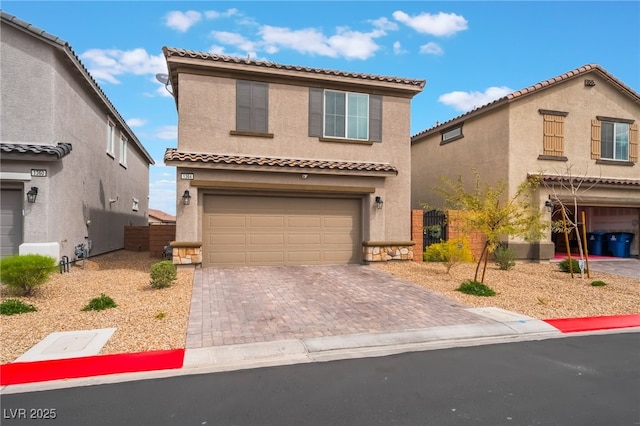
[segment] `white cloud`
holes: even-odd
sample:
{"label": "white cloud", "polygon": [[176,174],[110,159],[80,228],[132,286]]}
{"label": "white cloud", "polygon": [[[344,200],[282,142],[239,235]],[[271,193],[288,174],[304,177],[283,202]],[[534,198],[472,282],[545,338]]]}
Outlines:
{"label": "white cloud", "polygon": [[126,120],[126,122],[129,127],[140,127],[144,126],[147,122],[147,120],[140,118],[133,118]]}
{"label": "white cloud", "polygon": [[234,46],[248,52],[249,51],[254,51],[256,47],[255,43],[251,41],[246,39],[243,35],[235,33],[220,31],[214,31],[210,34],[214,37],[214,39],[220,43]]}
{"label": "white cloud", "polygon": [[369,21],[372,25],[380,30],[385,31],[391,31],[398,30],[398,25],[394,22],[391,21],[385,17],[381,17],[381,18],[374,20]]}
{"label": "white cloud", "polygon": [[157,129],[155,133],[155,136],[160,139],[167,140],[173,140],[177,139],[177,126],[175,125],[166,125],[168,126],[163,126]]}
{"label": "white cloud", "polygon": [[441,55],[443,54],[443,50],[437,43],[433,42],[430,42],[426,44],[421,46],[420,47],[420,53],[428,54]]}
{"label": "white cloud", "polygon": [[462,112],[466,112],[478,107],[485,105],[508,94],[513,92],[513,90],[505,86],[499,87],[490,87],[483,92],[474,91],[468,92],[460,91],[456,91],[444,94],[439,97],[438,101],[444,104],[452,107]]}
{"label": "white cloud", "polygon": [[92,49],[88,50],[79,56],[82,60],[92,76],[97,80],[107,82],[114,84],[119,84],[118,76],[125,74],[143,75],[148,74],[167,73],[165,57],[161,54],[157,55],[151,55],[144,49],[138,48],[131,50],[103,49]]}
{"label": "white cloud", "polygon": [[435,36],[449,36],[458,32],[468,29],[468,21],[462,16],[451,13],[445,13],[441,12],[435,15],[424,13],[414,16],[410,16],[406,13],[402,11],[396,11],[391,15],[398,21],[412,28],[418,32],[428,34]]}
{"label": "white cloud", "polygon": [[393,50],[395,54],[402,54],[407,53],[407,51],[403,49],[400,42],[398,41],[397,41],[393,43]]}
{"label": "white cloud", "polygon": [[181,32],[185,32],[192,26],[201,20],[202,16],[201,12],[190,10],[185,12],[177,11],[172,11],[167,14],[165,23],[168,27],[176,30]]}
{"label": "white cloud", "polygon": [[223,12],[213,11],[206,11],[205,10],[204,15],[206,19],[215,19],[223,17],[230,17],[235,15],[238,14],[238,10],[234,8],[231,8]]}

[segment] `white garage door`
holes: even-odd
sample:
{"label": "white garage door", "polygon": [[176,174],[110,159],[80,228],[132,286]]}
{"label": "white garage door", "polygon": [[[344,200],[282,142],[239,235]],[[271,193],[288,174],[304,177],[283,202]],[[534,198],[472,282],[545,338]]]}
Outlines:
{"label": "white garage door", "polygon": [[23,229],[22,228],[22,190],[3,189],[0,193],[0,256],[3,257],[18,254],[19,250],[19,246],[22,242]]}
{"label": "white garage door", "polygon": [[220,265],[284,265],[360,263],[361,255],[360,209],[361,201],[357,199],[242,196],[210,195],[204,197],[203,236],[203,266]]}

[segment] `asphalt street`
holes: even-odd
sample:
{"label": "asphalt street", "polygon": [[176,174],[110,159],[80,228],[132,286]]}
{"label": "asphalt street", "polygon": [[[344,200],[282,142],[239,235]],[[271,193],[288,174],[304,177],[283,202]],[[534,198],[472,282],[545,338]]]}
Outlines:
{"label": "asphalt street", "polygon": [[408,353],[391,356],[195,375],[6,395],[1,396],[2,425],[197,425],[492,425],[522,425],[603,426],[640,424],[640,332],[594,335]]}

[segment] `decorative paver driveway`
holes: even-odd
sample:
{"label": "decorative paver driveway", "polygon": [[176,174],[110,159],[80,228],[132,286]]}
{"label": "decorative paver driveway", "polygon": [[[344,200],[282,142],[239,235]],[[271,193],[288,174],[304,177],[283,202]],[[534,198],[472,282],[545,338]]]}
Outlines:
{"label": "decorative paver driveway", "polygon": [[640,279],[640,259],[634,259],[628,258],[626,259],[604,261],[600,260],[596,261],[591,261],[589,266],[592,270],[607,273]]}
{"label": "decorative paver driveway", "polygon": [[489,323],[493,321],[464,310],[465,306],[386,273],[364,265],[326,266],[279,266],[220,268],[197,268],[195,274],[186,347],[191,348],[326,336],[397,331],[449,325]]}

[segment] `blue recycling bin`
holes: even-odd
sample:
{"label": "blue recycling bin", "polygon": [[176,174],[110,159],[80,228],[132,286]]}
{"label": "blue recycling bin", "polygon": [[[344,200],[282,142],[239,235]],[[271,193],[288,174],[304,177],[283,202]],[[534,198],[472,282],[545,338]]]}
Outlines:
{"label": "blue recycling bin", "polygon": [[630,258],[630,250],[631,242],[634,236],[633,233],[624,232],[608,233],[607,236],[607,243],[608,251],[615,257]]}
{"label": "blue recycling bin", "polygon": [[587,233],[588,245],[588,250],[590,255],[595,255],[600,256],[604,254],[603,245],[604,247],[606,232],[604,231],[594,231]]}

